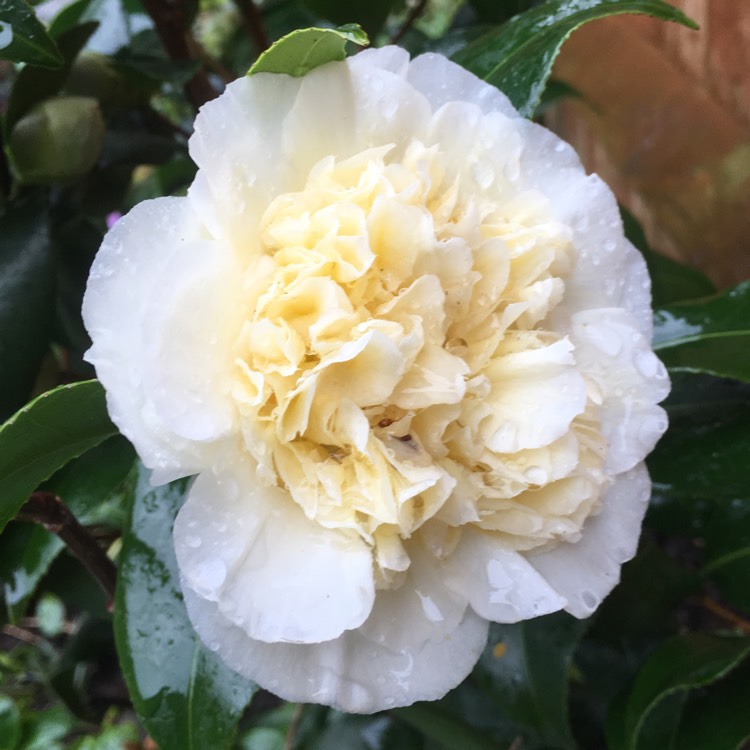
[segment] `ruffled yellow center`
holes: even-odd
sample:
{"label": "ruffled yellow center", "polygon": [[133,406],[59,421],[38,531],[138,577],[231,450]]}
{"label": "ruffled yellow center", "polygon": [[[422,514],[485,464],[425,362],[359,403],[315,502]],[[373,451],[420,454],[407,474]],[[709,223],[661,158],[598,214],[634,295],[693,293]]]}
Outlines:
{"label": "ruffled yellow center", "polygon": [[[604,446],[584,380],[575,368],[572,344],[544,327],[544,320],[561,300],[570,263],[570,229],[553,219],[546,198],[532,191],[503,195],[497,184],[491,200],[479,179],[462,179],[450,173],[439,150],[414,141],[396,160],[393,147],[373,148],[343,162],[327,157],[313,168],[302,191],[278,196],[267,209],[261,224],[263,252],[252,264],[245,279],[248,315],[236,345],[236,374],[233,393],[242,414],[244,441],[258,465],[259,481],[285,487],[308,516],[326,527],[351,528],[374,546],[381,585],[390,585],[410,564],[402,542],[418,531],[438,556],[449,552],[467,522],[492,533],[510,549],[529,549],[576,537],[608,481],[601,469]],[[553,388],[562,413],[541,413],[537,396]]]}

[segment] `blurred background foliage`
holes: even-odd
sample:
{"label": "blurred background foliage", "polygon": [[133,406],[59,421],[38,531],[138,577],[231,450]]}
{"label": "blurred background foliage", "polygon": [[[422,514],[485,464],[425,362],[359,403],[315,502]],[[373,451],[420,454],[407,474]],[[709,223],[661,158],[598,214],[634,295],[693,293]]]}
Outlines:
{"label": "blurred background foliage", "polygon": [[[524,114],[555,120],[558,103],[586,98],[571,81],[547,81],[558,48],[576,25],[614,12],[640,11],[679,20],[661,0],[264,0],[47,0],[31,8],[20,0],[0,0],[0,423],[0,543],[0,750],[115,749],[212,750],[462,750],[487,749],[736,750],[750,733],[750,283],[718,290],[705,274],[651,251],[637,220],[625,212],[626,232],[647,257],[654,283],[655,348],[671,371],[670,429],[648,461],[655,488],[638,556],[623,569],[623,582],[587,622],[558,614],[514,625],[493,625],[487,650],[467,681],[441,701],[369,716],[348,716],[323,707],[287,705],[234,675],[196,641],[181,603],[170,539],[171,522],[184,497],[185,482],[151,489],[129,443],[108,422],[101,395],[82,356],[89,343],[79,314],[88,268],[108,226],[137,202],[150,197],[183,194],[196,172],[186,150],[196,109],[247,69],[274,40],[302,27],[359,23],[375,45],[397,42],[414,54],[431,49],[447,54],[507,91]],[[106,560],[79,559],[81,540],[94,543]],[[117,595],[113,598],[108,559],[118,563]],[[618,72],[602,58],[592,61],[616,81]],[[25,407],[30,398],[63,387]],[[62,497],[68,516],[53,504]],[[748,258],[747,242],[736,255]]]}

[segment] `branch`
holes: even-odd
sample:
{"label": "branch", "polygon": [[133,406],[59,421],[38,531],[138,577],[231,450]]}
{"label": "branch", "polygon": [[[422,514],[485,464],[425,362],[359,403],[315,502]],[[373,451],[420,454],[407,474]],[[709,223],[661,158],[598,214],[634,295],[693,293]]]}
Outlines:
{"label": "branch", "polygon": [[730,610],[707,595],[701,599],[702,605],[709,611],[725,621],[730,623],[747,635],[750,635],[750,621]]}
{"label": "branch", "polygon": [[[189,61],[195,59],[192,51],[195,47],[195,43],[189,30],[187,20],[187,10],[185,0],[141,0],[144,8],[153,21],[157,33],[170,59],[177,61]],[[217,93],[211,85],[205,71],[201,69],[185,84],[185,92],[188,99],[196,111],[205,103],[216,97]]]}
{"label": "branch", "polygon": [[422,13],[424,11],[427,4],[427,0],[418,0],[412,7],[404,23],[401,27],[392,37],[389,44],[397,44],[411,28],[416,20]]}
{"label": "branch", "polygon": [[266,33],[260,13],[253,0],[233,0],[239,12],[246,31],[255,44],[259,54],[266,50],[270,46],[270,42]]}
{"label": "branch", "polygon": [[34,522],[39,524],[49,531],[56,534],[94,577],[109,598],[114,600],[116,580],[116,567],[90,533],[80,524],[72,513],[59,497],[49,492],[34,492],[16,515],[16,520]]}
{"label": "branch", "polygon": [[293,715],[286,734],[284,743],[283,750],[293,750],[295,743],[297,731],[304,706],[305,705],[299,702],[295,707]]}

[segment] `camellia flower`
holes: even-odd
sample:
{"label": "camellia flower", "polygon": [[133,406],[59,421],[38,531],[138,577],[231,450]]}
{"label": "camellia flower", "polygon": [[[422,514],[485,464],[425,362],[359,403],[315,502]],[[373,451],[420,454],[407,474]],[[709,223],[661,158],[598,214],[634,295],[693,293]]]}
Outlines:
{"label": "camellia flower", "polygon": [[489,621],[513,622],[561,610],[587,617],[618,580],[620,565],[634,554],[651,485],[642,461],[667,426],[660,402],[669,390],[665,369],[651,350],[650,284],[643,259],[625,239],[615,200],[600,178],[586,175],[572,149],[549,131],[520,117],[503,94],[439,55],[427,54],[412,60],[399,48],[383,48],[320,67],[301,78],[266,73],[242,78],[200,111],[189,148],[199,170],[187,196],[142,202],[110,230],[93,265],[83,312],[94,345],[88,355],[107,391],[110,414],[159,482],[197,473],[173,533],[188,613],[199,636],[233,668],[288,700],[325,703],[348,711],[369,712],[442,696],[469,673],[486,644]]}

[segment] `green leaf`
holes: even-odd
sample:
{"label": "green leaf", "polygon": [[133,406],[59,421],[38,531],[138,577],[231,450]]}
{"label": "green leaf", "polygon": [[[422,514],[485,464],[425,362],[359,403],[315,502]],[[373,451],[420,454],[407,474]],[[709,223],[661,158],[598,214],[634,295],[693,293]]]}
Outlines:
{"label": "green leaf", "polygon": [[662,549],[649,541],[645,541],[634,559],[624,565],[622,571],[622,580],[601,605],[595,616],[593,625],[586,636],[618,645],[629,639],[657,634],[664,635],[677,629],[676,607],[700,584],[700,577],[690,569],[675,560]]}
{"label": "green leaf", "polygon": [[63,59],[56,45],[30,7],[22,0],[0,0],[0,59],[28,63],[49,68],[57,68],[62,64]]}
{"label": "green leaf", "polygon": [[493,625],[490,630],[489,647],[480,659],[476,678],[485,680],[504,716],[516,724],[522,732],[539,742],[558,747],[572,747],[572,741],[568,717],[568,675],[573,653],[586,626],[586,622],[574,618],[563,612],[510,625]]}
{"label": "green leaf", "polygon": [[0,531],[13,518],[30,494],[45,480],[69,461],[116,433],[116,429],[107,415],[103,388],[98,381],[86,381],[59,387],[41,395],[24,407],[0,427]]}
{"label": "green leaf", "polygon": [[57,37],[56,41],[63,59],[63,65],[56,70],[50,71],[29,65],[19,72],[12,88],[4,121],[5,133],[9,134],[17,121],[37,103],[55,95],[60,91],[68,77],[71,68],[76,57],[99,25],[95,22],[90,22],[66,30]]}
{"label": "green leaf", "polygon": [[320,66],[330,62],[343,60],[346,56],[346,45],[348,41],[365,47],[369,42],[368,37],[360,27],[352,24],[334,29],[314,28],[296,30],[278,40],[256,60],[248,71],[248,75],[264,72],[286,74],[299,77]]}
{"label": "green leaf", "polygon": [[704,536],[705,543],[703,572],[708,575],[719,590],[724,600],[741,609],[750,609],[750,590],[747,583],[750,578],[750,486],[747,486],[744,498],[735,498],[728,502],[718,503],[714,509],[706,526]]}
{"label": "green leaf", "polygon": [[662,534],[705,538],[707,561],[722,560],[709,574],[719,584],[724,598],[735,599],[731,592],[747,597],[747,587],[743,585],[750,573],[742,574],[743,566],[750,564],[750,559],[740,555],[734,563],[735,552],[742,549],[741,526],[736,535],[730,533],[733,529],[722,529],[722,519],[733,516],[732,503],[750,501],[750,467],[746,459],[750,449],[750,385],[737,381],[687,373],[676,373],[672,379],[672,392],[664,404],[670,417],[670,428],[646,461],[654,484],[646,526]]}
{"label": "green leaf", "polygon": [[662,702],[680,692],[710,685],[731,672],[750,654],[750,638],[722,636],[701,633],[694,633],[686,636],[677,636],[661,644],[650,656],[639,672],[631,689],[625,698],[619,713],[614,713],[609,717],[607,727],[608,746],[613,750],[635,750],[640,747],[639,739],[652,713],[657,710]]}
{"label": "green leaf", "polygon": [[135,452],[128,440],[117,434],[67,464],[44,484],[44,489],[60,497],[80,522],[85,525],[103,525],[120,528],[126,523],[127,511],[125,496],[126,480],[135,461]]}
{"label": "green leaf", "polygon": [[539,117],[545,113],[549,107],[566,99],[583,99],[581,93],[571,85],[559,80],[550,79],[547,83],[534,114],[535,119]]}
{"label": "green leaf", "polygon": [[55,535],[38,525],[30,523],[8,525],[1,537],[3,553],[0,557],[0,578],[3,582],[3,595],[11,622],[17,622],[19,618],[25,615],[29,599],[54,560],[64,547],[64,543]]}
{"label": "green leaf", "polygon": [[505,93],[523,116],[531,117],[536,109],[551,73],[552,67],[562,45],[572,32],[585,23],[612,15],[627,13],[647,14],[661,19],[678,22],[692,28],[698,27],[680,11],[661,0],[551,0],[512,19],[500,27],[489,32],[454,55],[455,61]]}
{"label": "green leaf", "polygon": [[[126,513],[123,485],[135,459],[135,450],[123,436],[116,435],[67,464],[44,483],[44,489],[61,497],[75,517],[84,525],[102,525],[120,528],[126,523]],[[11,621],[16,622],[25,615],[28,602],[52,563],[65,546],[60,538],[38,525],[27,523],[20,523],[7,526],[1,538],[3,553],[0,557],[0,578],[3,582],[3,594]]]}
{"label": "green leaf", "polygon": [[[695,377],[685,376],[674,381],[675,390],[664,404],[670,417],[670,429],[657,445],[647,461],[656,490],[685,498],[706,499],[742,497],[747,496],[750,483],[750,467],[747,462],[750,448],[750,390],[742,383],[738,389],[732,382],[715,381],[712,388]],[[691,386],[696,389],[693,402],[688,400]]]}
{"label": "green leaf", "polygon": [[676,304],[654,311],[654,349],[668,368],[674,371],[703,372],[721,377],[728,377],[750,382],[750,281],[709,298]]}
{"label": "green leaf", "polygon": [[719,683],[703,693],[691,697],[686,706],[683,719],[673,743],[674,750],[739,750],[745,740],[750,739],[750,714],[747,709],[750,704],[750,665],[744,664]]}
{"label": "green leaf", "polygon": [[401,720],[418,730],[428,738],[435,741],[446,750],[496,750],[497,745],[494,739],[482,733],[459,719],[448,714],[435,704],[425,703],[418,703],[406,708],[395,709],[390,712]]}
{"label": "green leaf", "polygon": [[9,206],[7,212],[0,217],[0,363],[0,420],[6,419],[26,401],[32,389],[44,355],[48,350],[54,311],[54,261],[50,245],[47,222],[47,201],[45,196],[35,192],[23,203]]}
{"label": "green leaf", "polygon": [[233,672],[213,653],[203,646],[192,629],[183,603],[171,534],[173,520],[184,499],[188,483],[184,480],[154,489],[149,482],[149,472],[139,465],[133,480],[131,520],[124,533],[119,563],[114,622],[116,642],[121,666],[134,706],[147,729],[162,750],[222,750],[230,746],[239,717],[257,687]]}
{"label": "green leaf", "polygon": [[9,696],[0,694],[0,750],[15,750],[19,741],[21,729],[20,720],[20,712],[17,705]]}
{"label": "green leaf", "polygon": [[620,208],[626,237],[630,240],[643,255],[646,261],[651,279],[653,305],[658,307],[690,299],[700,298],[716,293],[716,288],[705,275],[696,269],[678,262],[651,249],[642,228],[634,216],[621,206]]}

